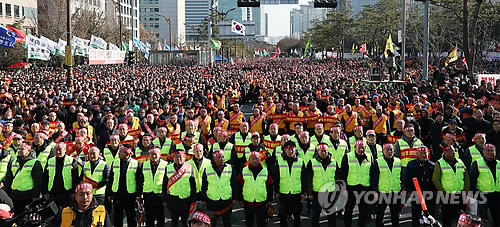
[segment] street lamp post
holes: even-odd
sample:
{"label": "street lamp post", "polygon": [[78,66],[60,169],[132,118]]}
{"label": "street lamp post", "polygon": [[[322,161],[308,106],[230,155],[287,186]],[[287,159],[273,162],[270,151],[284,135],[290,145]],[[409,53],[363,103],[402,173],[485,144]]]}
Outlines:
{"label": "street lamp post", "polygon": [[157,16],[163,17],[165,19],[169,26],[169,41],[170,49],[171,51],[173,47],[172,46],[172,39],[171,24],[171,19],[169,16],[168,18],[160,14],[154,14]]}
{"label": "street lamp post", "polygon": [[[72,36],[71,29],[71,15],[70,0],[67,0],[67,47],[65,51],[67,53],[65,54],[66,60],[67,69],[66,74],[66,85],[68,89],[72,88],[73,86],[73,78],[72,59],[72,54],[71,56],[72,50],[71,51],[72,46],[71,41]],[[68,53],[69,50],[69,55]]]}
{"label": "street lamp post", "polygon": [[[122,42],[122,24],[121,7],[121,0],[114,1],[114,0],[113,1],[113,3],[118,7],[119,21],[119,40],[121,49],[123,49]],[[133,9],[132,10],[133,12]]]}

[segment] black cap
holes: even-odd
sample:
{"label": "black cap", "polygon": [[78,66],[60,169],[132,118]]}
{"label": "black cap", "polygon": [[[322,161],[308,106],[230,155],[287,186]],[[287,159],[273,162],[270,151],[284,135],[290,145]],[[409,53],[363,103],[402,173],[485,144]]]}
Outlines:
{"label": "black cap", "polygon": [[285,148],[289,146],[291,146],[296,147],[296,143],[294,141],[288,140],[290,141],[287,141],[284,145]]}
{"label": "black cap", "polygon": [[51,123],[47,120],[43,120],[42,123],[43,124],[49,124]]}
{"label": "black cap", "polygon": [[103,110],[104,112],[111,111],[110,107],[106,106],[104,106]]}

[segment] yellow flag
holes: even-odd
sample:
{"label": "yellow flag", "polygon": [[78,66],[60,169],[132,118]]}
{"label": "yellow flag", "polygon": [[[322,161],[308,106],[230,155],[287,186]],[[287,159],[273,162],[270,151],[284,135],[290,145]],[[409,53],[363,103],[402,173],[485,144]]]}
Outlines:
{"label": "yellow flag", "polygon": [[355,44],[353,42],[352,49],[352,54],[356,53],[355,52]]}
{"label": "yellow flag", "polygon": [[388,55],[387,50],[390,50],[392,54],[393,52],[394,54],[394,49],[392,41],[391,35],[390,33],[386,44],[386,46],[384,51],[384,55],[387,59]]}
{"label": "yellow flag", "polygon": [[448,64],[457,60],[458,60],[457,50],[456,46],[453,50],[448,56],[445,62],[445,66],[448,66]]}

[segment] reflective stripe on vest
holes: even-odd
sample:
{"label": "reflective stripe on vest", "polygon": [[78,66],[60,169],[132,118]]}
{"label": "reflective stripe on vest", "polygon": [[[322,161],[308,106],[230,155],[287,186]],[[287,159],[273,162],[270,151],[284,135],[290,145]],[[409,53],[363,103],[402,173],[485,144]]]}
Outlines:
{"label": "reflective stripe on vest", "polygon": [[27,191],[33,189],[34,185],[33,179],[31,175],[32,167],[33,169],[35,162],[36,164],[37,159],[32,159],[28,161],[27,161],[19,171],[17,170],[20,168],[19,163],[15,159],[12,165],[11,170],[14,175],[14,177],[11,188],[14,190],[23,191]]}
{"label": "reflective stripe on vest", "polygon": [[461,191],[464,189],[464,182],[465,166],[461,160],[456,160],[458,161],[455,166],[455,171],[453,171],[452,167],[445,160],[441,158],[441,159],[437,161],[439,162],[441,169],[442,174],[441,175],[441,183],[443,187],[443,189],[447,192],[451,192],[453,193]]}
{"label": "reflective stripe on vest", "polygon": [[[193,133],[194,135],[194,140],[193,144],[197,144],[199,142],[200,134],[201,136],[200,132],[197,132],[197,131]],[[182,141],[187,133],[187,131],[185,131],[181,133],[181,139]]]}
{"label": "reflective stripe on vest", "polygon": [[[137,171],[138,165],[138,161],[134,159],[130,159],[127,170],[126,175],[126,188],[128,193],[135,193],[136,191],[136,182],[135,175]],[[118,190],[120,178],[120,159],[118,159],[113,162],[112,172],[113,170],[114,175],[112,189],[113,192],[117,192]]]}
{"label": "reflective stripe on vest", "polygon": [[50,150],[51,152],[52,148],[54,148],[56,144],[55,143],[51,143],[43,150],[45,151],[40,152],[37,158],[40,162],[41,166],[42,164],[42,169],[45,169],[47,162],[48,159],[50,154]]}
{"label": "reflective stripe on vest", "polygon": [[[231,160],[231,155],[233,146],[234,145],[228,142],[227,142],[223,150],[225,158],[226,163],[227,162]],[[220,149],[220,147],[219,143],[215,143],[212,147],[212,151],[216,152],[215,151],[219,149]]]}
{"label": "reflective stripe on vest", "polygon": [[380,172],[378,182],[378,188],[379,192],[387,193],[392,192],[401,192],[401,159],[394,157],[394,160],[392,170],[389,167],[387,163],[383,157],[379,157],[377,160],[379,171]]}
{"label": "reflective stripe on vest", "polygon": [[304,164],[307,165],[311,159],[312,159],[316,149],[316,146],[312,144],[311,143],[307,151],[308,152],[304,152],[304,150],[298,146],[297,146],[296,150],[299,157],[304,160]]}
{"label": "reflective stripe on vest", "polygon": [[368,187],[370,184],[370,172],[371,162],[366,159],[362,161],[361,166],[359,163],[357,158],[355,154],[355,152],[349,152],[347,155],[348,163],[349,167],[348,171],[347,184],[352,186],[361,184],[362,185]]}
{"label": "reflective stripe on vest", "polygon": [[279,192],[283,194],[298,194],[301,192],[302,188],[301,175],[302,167],[304,163],[303,159],[300,158],[291,165],[291,172],[287,162],[282,159],[278,161],[278,166],[279,170],[280,178]]}
{"label": "reflective stripe on vest", "polygon": [[[333,183],[333,187],[334,185],[335,187],[335,181],[336,161],[332,160],[330,164],[327,166],[326,171],[323,167],[322,163],[321,163],[316,159],[312,159],[311,162],[313,173],[312,184],[312,188],[314,192],[320,192],[321,188],[328,183]],[[326,189],[330,192],[334,192],[334,187],[333,188],[329,187],[331,188],[324,188]]]}
{"label": "reflective stripe on vest", "polygon": [[118,150],[116,154],[114,155],[116,156],[113,156],[111,150],[108,147],[104,148],[103,152],[103,156],[106,163],[108,163],[108,165],[110,165],[115,161],[113,160],[119,159],[119,152]]}
{"label": "reflective stripe on vest", "polygon": [[[399,143],[400,152],[406,149],[413,148],[417,148],[424,145],[422,143],[420,140],[420,139],[415,140],[414,144],[413,142],[413,147],[410,147],[408,143],[404,140],[403,139],[399,139],[398,141],[397,139],[397,143]],[[403,158],[405,159],[401,159],[402,166],[405,167],[406,167],[408,162],[413,160],[417,158]]]}
{"label": "reflective stripe on vest", "polygon": [[268,171],[265,167],[258,173],[255,179],[252,172],[248,167],[243,168],[242,172],[242,176],[244,181],[244,184],[242,190],[243,197],[245,201],[250,202],[264,202],[267,198],[267,193],[266,182],[268,178]]}
{"label": "reflective stripe on vest", "polygon": [[[102,161],[99,161],[99,162],[95,168],[93,174],[91,170],[91,166],[90,162],[85,162],[83,172],[84,170],[84,174],[89,178],[97,182],[98,183],[102,181],[103,177],[103,172],[106,165],[106,162]],[[93,190],[93,194],[96,195],[101,195],[105,194],[105,192],[106,186],[102,186],[101,188],[97,189],[94,188]]]}
{"label": "reflective stripe on vest", "polygon": [[325,142],[329,140],[330,140],[329,136],[325,134],[323,134],[321,139],[319,142],[318,140],[316,136],[317,135],[313,135],[310,139],[311,141],[311,145],[312,144],[316,146],[320,143]]}
{"label": "reflective stripe on vest", "polygon": [[325,142],[328,144],[328,150],[332,155],[332,159],[335,160],[338,165],[339,169],[341,167],[341,163],[344,156],[346,152],[348,145],[346,141],[339,138],[339,144],[335,150],[335,148],[333,145],[333,144],[330,139]]}
{"label": "reflective stripe on vest", "polygon": [[[355,136],[351,136],[350,138],[349,136],[348,142],[349,140],[350,150],[349,152],[354,152],[355,150],[355,144],[356,140],[357,140]],[[367,139],[363,137],[362,140],[364,140],[366,143]]]}
{"label": "reflective stripe on vest", "polygon": [[160,140],[159,138],[155,138],[152,143],[156,146],[161,147],[160,152],[160,154],[169,154],[171,145],[172,145],[172,140],[168,138],[165,138],[165,140],[163,146],[161,146]]}
{"label": "reflective stripe on vest", "polygon": [[487,165],[483,157],[480,159],[476,160],[478,168],[479,174],[479,176],[477,180],[477,187],[479,191],[486,192],[500,192],[500,161],[496,161],[497,165],[496,166],[496,182],[490,169]]}
{"label": "reflective stripe on vest", "polygon": [[144,183],[143,192],[146,193],[152,192],[158,194],[162,192],[163,181],[164,175],[165,175],[168,163],[162,159],[161,158],[156,171],[154,175],[153,177],[153,175],[151,165],[151,161],[149,160],[145,162],[144,163],[143,167]]}
{"label": "reflective stripe on vest", "polygon": [[[247,133],[247,134],[244,141],[243,140],[243,136],[242,136],[240,131],[238,131],[238,132],[234,134],[235,146],[244,146],[248,145],[251,141],[251,133]],[[237,157],[240,158],[243,156],[243,153],[237,153]],[[227,159],[227,156],[226,157]]]}
{"label": "reflective stripe on vest", "polygon": [[282,155],[283,151],[282,146],[279,146],[275,148],[274,155],[276,159],[276,161],[281,160],[283,159]]}
{"label": "reflective stripe on vest", "polygon": [[[67,191],[68,190],[72,188],[72,164],[74,159],[71,157],[66,155],[64,158],[62,173],[64,187]],[[48,191],[52,190],[54,180],[56,172],[56,157],[53,157],[49,159],[47,168],[49,177],[48,180]]]}
{"label": "reflective stripe on vest", "polygon": [[220,178],[211,165],[205,169],[207,178],[208,186],[206,193],[208,198],[213,201],[224,200],[229,200],[232,195],[231,179],[232,171],[232,165],[226,164],[220,176]]}

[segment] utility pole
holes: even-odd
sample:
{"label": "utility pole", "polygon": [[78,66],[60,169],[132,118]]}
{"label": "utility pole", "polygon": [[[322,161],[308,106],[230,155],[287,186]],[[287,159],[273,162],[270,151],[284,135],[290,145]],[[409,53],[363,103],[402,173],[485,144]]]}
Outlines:
{"label": "utility pole", "polygon": [[72,58],[72,47],[71,40],[72,36],[71,29],[71,12],[70,1],[72,0],[67,0],[67,45],[65,49],[65,57],[67,69],[66,74],[66,85],[68,89],[68,90],[73,87],[73,79]]}
{"label": "utility pole", "polygon": [[422,80],[427,80],[428,76],[428,62],[429,36],[429,1],[431,0],[425,0],[424,5],[424,36],[423,65],[423,75]]}
{"label": "utility pole", "polygon": [[[134,27],[134,16],[135,12],[134,8],[135,2],[137,0],[131,0],[131,32],[132,42],[134,42],[134,36],[135,32]],[[135,60],[132,65],[132,76],[135,76]],[[134,51],[133,43],[131,46],[130,44],[129,51]],[[120,19],[121,21],[121,18]]]}
{"label": "utility pole", "polygon": [[212,48],[210,48],[210,45],[212,37],[212,26],[213,20],[212,16],[213,8],[212,9],[213,4],[213,0],[210,0],[209,3],[209,14],[208,31],[208,37],[209,55],[209,64],[211,65],[213,64],[212,53],[213,55]]}
{"label": "utility pole", "polygon": [[402,80],[406,80],[405,65],[405,48],[406,40],[405,42],[406,34],[406,0],[402,0],[403,5],[402,14],[403,12],[402,23],[402,39],[401,52],[401,56],[402,64],[401,62],[402,76]]}

